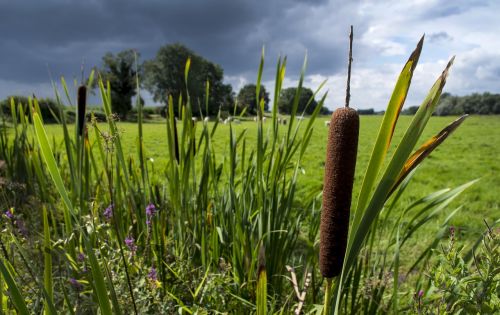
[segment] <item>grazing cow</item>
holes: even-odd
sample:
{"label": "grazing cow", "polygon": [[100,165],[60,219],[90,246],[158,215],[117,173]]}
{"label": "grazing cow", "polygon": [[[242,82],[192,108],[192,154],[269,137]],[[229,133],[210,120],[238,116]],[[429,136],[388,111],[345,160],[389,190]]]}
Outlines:
{"label": "grazing cow", "polygon": [[265,122],[266,122],[267,117],[266,119],[266,117],[262,117],[262,121]]}
{"label": "grazing cow", "polygon": [[330,121],[328,120],[329,121],[324,121],[324,124],[326,127],[330,126]]}
{"label": "grazing cow", "polygon": [[283,125],[286,125],[287,123],[287,119],[285,118],[284,117],[281,121]]}
{"label": "grazing cow", "polygon": [[204,119],[204,121],[206,124],[209,120],[209,118],[207,115]]}
{"label": "grazing cow", "polygon": [[297,116],[297,120],[303,120],[306,118],[303,116]]}
{"label": "grazing cow", "polygon": [[224,123],[224,120],[221,118],[219,118],[219,123]]}
{"label": "grazing cow", "polygon": [[196,118],[198,117],[192,117],[192,122],[195,123],[196,123],[198,119]]}
{"label": "grazing cow", "polygon": [[253,121],[256,122],[258,121],[258,117],[256,115],[254,118],[253,116]]}
{"label": "grazing cow", "polygon": [[234,119],[233,122],[235,124],[241,124],[241,121],[237,119]]}

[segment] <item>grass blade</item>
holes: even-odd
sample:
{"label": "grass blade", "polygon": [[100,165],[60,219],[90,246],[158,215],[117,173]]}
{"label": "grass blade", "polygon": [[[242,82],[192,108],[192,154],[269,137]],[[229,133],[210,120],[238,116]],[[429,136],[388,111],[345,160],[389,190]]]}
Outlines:
{"label": "grass blade", "polygon": [[13,268],[8,261],[0,260],[0,270],[6,282],[9,289],[11,295],[11,299],[14,305],[20,314],[25,315],[29,315],[30,313],[19,289],[9,270],[13,270]]}
{"label": "grass blade", "polygon": [[71,234],[72,228],[71,216],[74,212],[73,206],[70,200],[66,190],[60,173],[47,137],[47,135],[40,119],[38,113],[34,113],[33,116],[34,124],[36,135],[41,152],[46,164],[57,190],[62,198],[65,206],[63,212],[65,224],[66,231],[68,235]]}
{"label": "grass blade", "polygon": [[95,294],[99,302],[100,310],[102,314],[112,314],[110,302],[108,296],[105,282],[104,277],[100,268],[99,263],[95,255],[94,250],[90,245],[89,240],[86,239],[84,240],[86,249],[89,259],[91,267],[92,278],[94,286]]}
{"label": "grass blade", "polygon": [[[47,209],[43,206],[43,217],[44,239],[43,253],[44,255],[44,286],[47,294],[47,298],[46,300],[53,301],[53,288],[52,265],[52,254],[50,234],[50,229],[48,221]],[[47,301],[45,303],[45,311],[49,314],[49,302]]]}

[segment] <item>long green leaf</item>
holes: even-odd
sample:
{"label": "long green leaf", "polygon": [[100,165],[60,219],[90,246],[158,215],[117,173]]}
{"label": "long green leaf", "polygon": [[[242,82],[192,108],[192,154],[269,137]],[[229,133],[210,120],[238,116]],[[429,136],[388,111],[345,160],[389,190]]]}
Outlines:
{"label": "long green leaf", "polygon": [[94,250],[91,246],[88,239],[85,239],[84,241],[88,257],[91,265],[92,281],[94,285],[95,294],[98,300],[100,309],[102,314],[112,314],[111,310],[111,306],[107,292],[106,286],[103,274],[100,268],[99,263],[95,255]]}
{"label": "long green leaf", "polygon": [[34,113],[33,116],[36,135],[41,152],[46,164],[57,190],[61,197],[63,201],[64,205],[63,213],[65,224],[66,231],[68,235],[71,234],[72,226],[71,215],[74,215],[74,209],[68,195],[61,176],[51,148],[49,144],[45,130],[41,121],[39,117],[38,113]]}
{"label": "long green leaf", "polygon": [[362,216],[363,212],[383,163],[393,136],[396,124],[402,107],[407,96],[413,74],[418,62],[423,46],[424,37],[423,36],[412,53],[400,74],[395,86],[394,90],[388,105],[377,137],[363,181],[359,196],[356,210],[354,215],[353,228],[357,227]]}
{"label": "long green leaf", "polygon": [[9,270],[12,270],[13,268],[8,261],[0,260],[0,270],[6,282],[9,289],[11,295],[11,299],[14,305],[20,314],[29,315],[30,313],[19,289]]}

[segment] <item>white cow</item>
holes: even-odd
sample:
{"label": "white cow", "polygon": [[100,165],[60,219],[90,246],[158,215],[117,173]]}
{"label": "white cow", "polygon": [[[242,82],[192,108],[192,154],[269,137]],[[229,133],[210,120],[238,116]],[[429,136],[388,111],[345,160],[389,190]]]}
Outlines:
{"label": "white cow", "polygon": [[324,121],[324,125],[327,127],[328,126],[330,126],[330,121],[328,120],[326,121]]}

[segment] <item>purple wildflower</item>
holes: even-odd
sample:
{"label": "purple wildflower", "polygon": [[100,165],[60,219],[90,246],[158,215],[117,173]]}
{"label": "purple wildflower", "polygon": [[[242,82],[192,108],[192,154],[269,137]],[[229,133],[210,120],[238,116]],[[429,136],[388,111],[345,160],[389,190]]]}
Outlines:
{"label": "purple wildflower", "polygon": [[149,227],[151,225],[151,221],[153,216],[155,215],[157,211],[154,204],[150,203],[146,208],[146,223]]}
{"label": "purple wildflower", "polygon": [[129,236],[126,238],[125,239],[125,243],[126,245],[132,253],[135,253],[137,249],[137,246],[135,245],[135,241],[133,237]]}
{"label": "purple wildflower", "polygon": [[422,291],[421,289],[418,293],[418,297],[421,298],[423,297],[424,293],[423,289]]}
{"label": "purple wildflower", "polygon": [[81,291],[83,289],[83,285],[77,280],[74,278],[70,278],[69,281],[72,287],[77,291]]}
{"label": "purple wildflower", "polygon": [[13,219],[14,215],[13,214],[13,209],[11,208],[7,210],[7,212],[6,210],[4,214],[10,219]]}
{"label": "purple wildflower", "polygon": [[85,256],[84,253],[80,252],[77,257],[77,260],[81,262],[83,262],[85,260]]}
{"label": "purple wildflower", "polygon": [[152,216],[156,213],[156,209],[154,204],[150,203],[151,204],[147,205],[146,210],[146,215],[148,216]]}
{"label": "purple wildflower", "polygon": [[149,270],[148,276],[147,276],[150,281],[155,282],[157,281],[157,271],[155,267],[153,267],[155,266],[151,267],[150,272]]}
{"label": "purple wildflower", "polygon": [[110,221],[112,219],[113,215],[113,211],[114,205],[112,204],[108,206],[103,213],[103,214],[106,219],[106,220]]}

